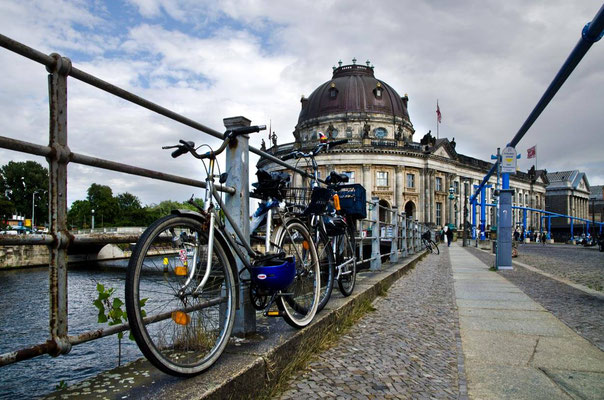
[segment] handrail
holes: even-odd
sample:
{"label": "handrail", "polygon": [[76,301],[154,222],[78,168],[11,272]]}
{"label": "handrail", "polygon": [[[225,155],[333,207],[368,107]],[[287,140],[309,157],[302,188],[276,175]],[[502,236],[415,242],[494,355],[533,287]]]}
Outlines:
{"label": "handrail", "polygon": [[[602,38],[604,34],[604,3],[592,21],[586,25],[583,29],[581,37],[575,47],[570,54],[534,108],[516,134],[508,144],[508,146],[515,147],[520,141],[547,106],[593,44]],[[498,159],[493,165],[470,199],[477,197],[481,189],[495,172],[500,160]]]}

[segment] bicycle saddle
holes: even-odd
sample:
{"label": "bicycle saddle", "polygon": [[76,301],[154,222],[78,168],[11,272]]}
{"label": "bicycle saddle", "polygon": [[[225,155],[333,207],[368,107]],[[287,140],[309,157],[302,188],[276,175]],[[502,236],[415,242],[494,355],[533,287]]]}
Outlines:
{"label": "bicycle saddle", "polygon": [[349,179],[348,175],[344,174],[340,174],[334,171],[332,171],[328,177],[327,177],[325,182],[329,185],[335,185],[341,183],[345,183],[349,181]]}
{"label": "bicycle saddle", "polygon": [[283,172],[270,172],[263,169],[259,169],[256,174],[258,178],[258,182],[251,184],[255,189],[254,194],[261,197],[274,197],[279,200],[283,200],[285,194],[285,190],[290,180],[290,175]]}

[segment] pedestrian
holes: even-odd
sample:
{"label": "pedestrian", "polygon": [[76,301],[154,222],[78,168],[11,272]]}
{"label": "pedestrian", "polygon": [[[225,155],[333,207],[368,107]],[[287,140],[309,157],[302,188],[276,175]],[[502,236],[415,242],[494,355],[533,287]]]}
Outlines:
{"label": "pedestrian", "polygon": [[520,233],[517,228],[514,233],[514,241],[517,242],[518,242],[520,237]]}
{"label": "pedestrian", "polygon": [[449,248],[453,238],[453,233],[452,229],[449,228],[446,233],[447,239],[447,244]]}
{"label": "pedestrian", "polygon": [[443,234],[444,232],[443,239],[446,244],[447,242],[448,244],[448,231],[449,229],[447,225],[445,225],[443,229]]}

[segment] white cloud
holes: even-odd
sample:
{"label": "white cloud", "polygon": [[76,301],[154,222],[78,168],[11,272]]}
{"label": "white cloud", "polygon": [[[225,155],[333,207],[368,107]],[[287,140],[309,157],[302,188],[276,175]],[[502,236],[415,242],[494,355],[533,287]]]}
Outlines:
{"label": "white cloud", "polygon": [[[579,2],[552,1],[535,3],[487,1],[443,2],[388,1],[370,3],[358,1],[299,2],[130,0],[123,4],[128,24],[101,4],[66,0],[29,2],[3,1],[0,7],[3,34],[45,52],[58,51],[74,60],[74,66],[220,131],[224,116],[245,115],[255,123],[271,123],[281,143],[289,141],[298,117],[300,94],[308,95],[331,76],[331,65],[357,57],[359,64],[370,58],[377,75],[401,94],[408,93],[410,114],[418,139],[430,129],[435,132],[435,102],[438,97],[443,115],[441,135],[456,139],[458,151],[485,160],[516,133],[580,37],[583,24],[592,19],[601,4],[594,0]],[[69,141],[73,151],[177,174],[193,174],[200,169],[193,159],[172,160],[160,147],[183,139],[215,143],[214,139],[71,79],[69,89]],[[520,153],[537,142],[539,166],[550,170],[583,169],[592,184],[604,183],[601,104],[603,81],[601,69],[604,59],[601,42],[595,45],[518,147]],[[47,92],[44,68],[2,49],[0,84],[0,121],[6,136],[43,143],[47,141]],[[140,178],[129,178],[86,167],[71,166],[69,201],[83,198],[90,182],[111,183],[115,192],[131,191],[146,203],[191,195],[191,189]],[[23,159],[22,155],[0,149],[0,159]],[[251,137],[255,147],[266,133]],[[522,158],[521,167],[528,168],[533,162]]]}

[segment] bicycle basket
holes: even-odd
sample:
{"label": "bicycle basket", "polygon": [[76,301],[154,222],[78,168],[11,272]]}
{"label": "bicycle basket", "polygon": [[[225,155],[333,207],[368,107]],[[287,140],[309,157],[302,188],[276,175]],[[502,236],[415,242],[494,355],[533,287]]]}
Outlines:
{"label": "bicycle basket", "polygon": [[328,205],[333,193],[331,189],[325,188],[316,187],[312,189],[310,202],[304,211],[303,215],[317,214],[321,214],[324,212]]}
{"label": "bicycle basket", "polygon": [[352,184],[350,185],[343,185],[339,187],[338,194],[340,201],[340,208],[346,215],[355,218],[362,219],[366,218],[366,192],[364,187],[359,184]]}

